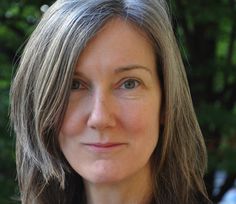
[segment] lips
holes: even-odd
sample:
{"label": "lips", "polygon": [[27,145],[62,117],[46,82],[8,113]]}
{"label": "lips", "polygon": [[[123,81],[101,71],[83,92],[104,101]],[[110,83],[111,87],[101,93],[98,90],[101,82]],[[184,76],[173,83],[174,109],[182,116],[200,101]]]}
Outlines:
{"label": "lips", "polygon": [[85,144],[85,145],[97,147],[100,148],[98,147],[103,148],[108,148],[118,146],[124,144],[122,143],[104,143],[106,144],[100,143],[94,143],[90,144]]}
{"label": "lips", "polygon": [[85,143],[82,145],[84,145],[90,149],[88,150],[91,150],[97,152],[106,152],[115,150],[120,148],[124,146],[127,143]]}

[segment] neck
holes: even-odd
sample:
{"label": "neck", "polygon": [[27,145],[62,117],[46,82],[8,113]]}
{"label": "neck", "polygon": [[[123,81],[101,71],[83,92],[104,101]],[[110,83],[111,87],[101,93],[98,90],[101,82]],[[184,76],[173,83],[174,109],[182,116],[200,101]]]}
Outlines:
{"label": "neck", "polygon": [[152,195],[151,174],[149,169],[144,169],[144,172],[140,172],[133,176],[118,182],[110,183],[102,183],[95,184],[84,180],[86,193],[87,200],[87,204],[111,204],[109,203],[116,204],[149,204],[151,201]]}

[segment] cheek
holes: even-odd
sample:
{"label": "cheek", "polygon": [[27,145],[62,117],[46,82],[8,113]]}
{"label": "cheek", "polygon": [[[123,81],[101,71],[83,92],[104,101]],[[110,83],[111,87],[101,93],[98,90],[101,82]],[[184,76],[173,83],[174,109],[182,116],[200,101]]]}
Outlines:
{"label": "cheek", "polygon": [[77,116],[76,113],[73,113],[67,112],[64,118],[63,123],[61,128],[61,132],[66,135],[74,135],[78,130],[76,129],[79,129],[78,122],[80,120]]}
{"label": "cheek", "polygon": [[[148,134],[153,135],[153,134],[157,135],[159,131],[160,115],[160,111],[158,106],[151,103],[139,103],[137,104],[132,104],[132,107],[127,107],[121,112],[123,112],[122,117],[123,125],[128,129],[135,135]],[[156,109],[152,107],[157,107]]]}
{"label": "cheek", "polygon": [[123,115],[123,125],[125,132],[126,137],[129,141],[131,145],[131,153],[129,158],[127,155],[128,163],[132,163],[133,159],[137,157],[136,165],[143,165],[149,161],[152,154],[158,142],[159,134],[159,108],[155,110],[156,109],[152,108],[157,106],[146,106],[146,104],[140,104],[135,107],[127,109]]}
{"label": "cheek", "polygon": [[61,132],[65,135],[69,135],[71,136],[76,135],[82,131],[83,127],[83,123],[85,111],[87,109],[83,108],[78,108],[78,104],[77,106],[73,104],[69,104],[64,117],[61,129]]}

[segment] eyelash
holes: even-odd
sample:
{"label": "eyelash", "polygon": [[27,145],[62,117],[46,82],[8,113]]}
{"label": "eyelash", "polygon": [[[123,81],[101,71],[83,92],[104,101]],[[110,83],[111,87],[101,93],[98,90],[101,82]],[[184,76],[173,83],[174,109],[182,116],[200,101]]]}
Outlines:
{"label": "eyelash", "polygon": [[[83,82],[80,81],[82,80],[74,80],[72,81],[71,90],[81,90],[86,89],[86,87]],[[79,83],[79,87],[73,87],[76,85],[78,85]],[[81,89],[80,87],[81,85],[82,87]]]}
{"label": "eyelash", "polygon": [[[139,85],[140,87],[141,82],[138,80],[133,78],[129,78],[128,79],[124,79],[120,80],[122,81],[121,85],[119,85],[120,90],[121,89],[130,90],[137,88]],[[80,80],[74,80],[72,81],[71,90],[81,90],[86,89],[86,87],[82,81]],[[128,85],[125,83],[131,83],[129,82],[134,83],[132,87],[130,88],[125,87],[125,85]],[[81,87],[82,85],[82,89]]]}
{"label": "eyelash", "polygon": [[[120,89],[124,89],[129,90],[137,88],[141,83],[139,80],[131,78],[130,78],[126,80],[123,80],[123,81],[120,87],[122,88]],[[133,84],[134,86],[130,88],[125,87],[125,83],[128,83],[126,82],[130,83],[131,82],[135,84]]]}

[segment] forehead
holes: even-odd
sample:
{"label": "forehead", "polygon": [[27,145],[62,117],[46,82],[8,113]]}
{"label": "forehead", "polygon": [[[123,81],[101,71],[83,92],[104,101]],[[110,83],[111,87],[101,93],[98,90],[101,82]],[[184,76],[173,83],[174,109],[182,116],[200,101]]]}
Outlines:
{"label": "forehead", "polygon": [[80,71],[84,68],[93,67],[93,68],[106,66],[110,67],[115,66],[119,66],[121,67],[131,63],[132,64],[150,65],[150,61],[151,62],[155,61],[155,54],[153,46],[146,33],[131,23],[120,18],[113,18],[106,23],[90,41],[89,41],[79,57],[78,63],[75,69]]}
{"label": "forehead", "polygon": [[129,40],[133,39],[128,37],[136,37],[137,37],[145,41],[151,45],[153,44],[147,33],[145,31],[143,27],[139,26],[127,19],[125,19],[121,17],[114,17],[110,19],[98,30],[98,31],[92,39],[90,39],[89,44],[91,44],[95,41],[98,41],[98,39],[105,38],[108,36],[112,36],[112,38],[120,38],[127,37],[130,39]]}

